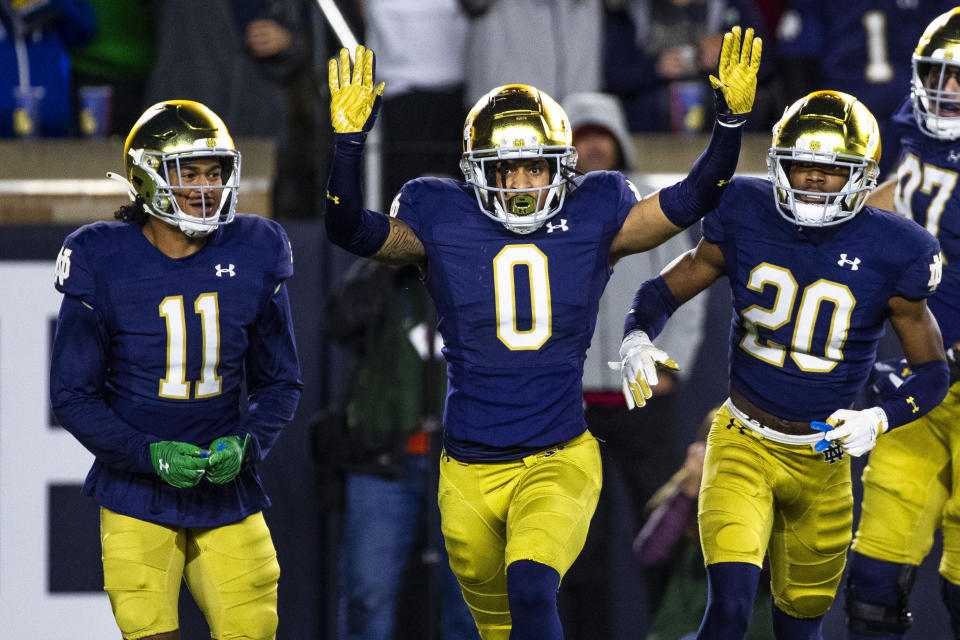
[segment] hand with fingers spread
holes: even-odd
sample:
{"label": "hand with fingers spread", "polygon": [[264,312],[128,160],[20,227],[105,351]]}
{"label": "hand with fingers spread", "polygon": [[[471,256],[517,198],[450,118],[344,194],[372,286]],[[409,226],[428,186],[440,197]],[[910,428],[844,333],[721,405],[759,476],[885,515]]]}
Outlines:
{"label": "hand with fingers spread", "polygon": [[335,133],[347,133],[368,132],[373,127],[384,88],[383,81],[374,88],[374,52],[359,45],[356,50],[352,75],[348,50],[344,48],[340,50],[338,63],[337,58],[331,58],[328,64],[329,87],[331,98],[331,120]]}
{"label": "hand with fingers spread", "polygon": [[608,362],[610,369],[621,370],[622,390],[628,409],[643,407],[652,395],[651,388],[659,382],[657,371],[657,365],[679,371],[679,366],[662,350],[654,346],[646,333],[640,330],[636,330],[629,333],[623,340],[620,347],[621,362]]}
{"label": "hand with fingers spread", "polygon": [[709,79],[715,93],[715,107],[718,120],[725,125],[735,126],[745,122],[747,114],[751,111],[755,95],[762,48],[762,39],[754,36],[754,31],[751,27],[746,30],[741,43],[741,28],[736,26],[724,35],[717,75],[710,75]]}

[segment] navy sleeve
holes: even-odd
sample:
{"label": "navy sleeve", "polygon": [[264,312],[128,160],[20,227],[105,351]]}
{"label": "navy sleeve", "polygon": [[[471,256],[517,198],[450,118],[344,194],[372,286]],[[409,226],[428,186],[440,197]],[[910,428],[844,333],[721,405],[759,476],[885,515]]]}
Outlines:
{"label": "navy sleeve", "polygon": [[241,437],[251,435],[248,457],[256,462],[266,457],[283,427],[293,419],[301,394],[302,384],[287,290],[282,282],[267,302],[251,332],[246,358],[247,385],[249,397],[249,406],[235,434]]}
{"label": "navy sleeve", "polygon": [[50,372],[50,394],[53,411],[61,425],[76,438],[101,462],[114,468],[143,473],[153,473],[148,444],[156,438],[149,437],[121,419],[109,408],[104,399],[109,337],[100,314],[90,305],[71,295],[65,295],[61,305],[54,339]]}

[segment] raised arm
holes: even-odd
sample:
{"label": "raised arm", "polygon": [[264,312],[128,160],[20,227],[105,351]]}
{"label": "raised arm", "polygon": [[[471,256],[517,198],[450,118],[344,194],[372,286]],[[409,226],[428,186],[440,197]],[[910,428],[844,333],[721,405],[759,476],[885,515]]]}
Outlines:
{"label": "raised arm", "polygon": [[678,369],[678,365],[664,352],[653,345],[652,340],[661,332],[670,316],[679,306],[707,288],[724,274],[724,260],[722,252],[717,245],[701,239],[697,247],[679,256],[664,269],[660,275],[644,282],[638,290],[624,324],[624,337],[620,347],[621,363],[610,363],[611,368],[619,368],[621,372],[622,388],[628,408],[642,407],[652,394],[651,387],[658,383],[657,366]]}
{"label": "raised arm", "polygon": [[633,207],[611,246],[611,261],[656,246],[698,220],[715,206],[736,169],[740,149],[742,129],[754,100],[757,73],[761,59],[762,40],[753,36],[753,29],[747,29],[741,45],[740,26],[734,28],[724,36],[717,77],[710,75],[710,81],[715,93],[716,119],[709,145],[694,164],[688,176],[680,182],[644,198]]}
{"label": "raised arm", "polygon": [[332,58],[328,65],[329,86],[331,97],[331,120],[334,131],[334,153],[327,185],[325,226],[331,242],[357,255],[395,265],[422,264],[426,256],[424,246],[406,223],[381,213],[364,209],[362,187],[362,156],[367,134],[374,125],[384,87],[382,82],[374,88],[373,52],[361,46],[357,48],[352,75],[347,49],[340,49],[339,60]]}

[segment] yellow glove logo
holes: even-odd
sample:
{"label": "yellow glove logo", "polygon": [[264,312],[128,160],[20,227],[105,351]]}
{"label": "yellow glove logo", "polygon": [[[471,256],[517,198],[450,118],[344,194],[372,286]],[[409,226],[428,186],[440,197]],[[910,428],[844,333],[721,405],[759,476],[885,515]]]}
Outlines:
{"label": "yellow glove logo", "polygon": [[762,48],[762,39],[754,37],[754,29],[748,28],[741,44],[741,27],[735,26],[724,35],[717,76],[710,75],[709,79],[713,88],[721,91],[728,107],[735,114],[745,114],[751,111],[754,100]]}
{"label": "yellow glove logo", "polygon": [[367,127],[367,123],[371,118],[377,98],[383,95],[384,85],[382,81],[374,90],[373,81],[373,71],[374,53],[362,46],[357,46],[352,76],[348,51],[344,48],[340,49],[339,60],[332,58],[328,64],[328,77],[331,100],[331,122],[336,133],[350,133],[368,131],[373,124],[372,120]]}

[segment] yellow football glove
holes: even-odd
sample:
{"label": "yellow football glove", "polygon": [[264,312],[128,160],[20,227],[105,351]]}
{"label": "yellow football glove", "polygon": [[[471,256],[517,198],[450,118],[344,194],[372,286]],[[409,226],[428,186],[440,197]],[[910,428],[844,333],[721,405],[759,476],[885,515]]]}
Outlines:
{"label": "yellow football glove", "polygon": [[374,90],[373,83],[374,52],[359,45],[356,50],[352,79],[348,49],[342,48],[339,54],[339,65],[336,58],[331,58],[328,64],[329,87],[331,98],[331,120],[335,133],[367,132],[373,127],[380,99],[383,95],[384,85],[382,81]]}
{"label": "yellow football glove", "polygon": [[754,36],[753,28],[747,28],[741,48],[741,27],[735,26],[724,35],[717,76],[710,75],[709,80],[715,91],[717,118],[725,124],[737,125],[745,121],[745,116],[751,111],[755,95],[762,48],[762,39]]}

